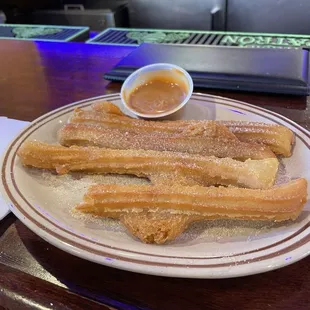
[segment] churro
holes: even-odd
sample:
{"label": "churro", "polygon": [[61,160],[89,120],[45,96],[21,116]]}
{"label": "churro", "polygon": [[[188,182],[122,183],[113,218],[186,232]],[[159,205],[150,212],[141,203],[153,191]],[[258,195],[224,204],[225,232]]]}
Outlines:
{"label": "churro", "polygon": [[193,136],[227,139],[234,140],[238,140],[234,134],[228,130],[225,126],[220,124],[215,121],[208,121],[200,122],[190,121],[186,122],[172,121],[167,122],[157,121],[147,121],[128,117],[120,114],[119,110],[114,110],[113,107],[118,108],[113,105],[109,105],[105,110],[110,111],[109,113],[102,113],[96,110],[86,110],[78,108],[76,109],[70,119],[71,123],[97,124],[104,128],[110,129],[115,128],[127,131],[139,132],[141,134],[148,134],[153,133],[166,135],[169,134],[177,134],[182,136],[195,137]]}
{"label": "churro", "polygon": [[226,126],[231,132],[235,134],[237,138],[241,141],[251,143],[257,143],[269,146],[270,148],[275,154],[282,155],[285,157],[291,156],[292,150],[292,146],[295,140],[293,132],[289,129],[283,126],[274,124],[269,124],[257,122],[228,121],[223,121],[219,123]]}
{"label": "churro", "polygon": [[[124,128],[138,125],[144,129],[153,128],[149,130],[160,130],[161,126],[166,130],[173,130],[177,128],[178,132],[183,132],[183,134],[190,134],[198,136],[205,134],[209,134],[210,130],[205,129],[211,127],[212,121],[197,120],[183,120],[173,121],[151,122],[143,120],[139,120],[133,119],[127,116],[116,106],[109,102],[101,102],[92,105],[92,111],[76,113],[75,122],[98,122],[103,121],[107,123],[109,117],[114,116],[113,120],[115,124],[118,120]],[[291,156],[292,148],[294,141],[294,135],[292,131],[286,127],[281,125],[256,122],[234,121],[213,121],[218,126],[222,125],[226,126],[229,132],[234,134],[239,140],[243,142],[264,144],[269,147],[276,154],[286,157]],[[229,138],[229,134],[222,127],[218,127],[218,133],[224,137]],[[154,127],[152,127],[152,123],[158,124]]]}
{"label": "churro", "polygon": [[273,185],[278,168],[278,160],[274,158],[259,160],[248,160],[242,162],[227,158],[206,157],[197,155],[192,155],[181,153],[151,151],[139,150],[122,150],[104,149],[96,147],[83,147],[73,146],[69,148],[58,145],[52,145],[45,143],[34,141],[29,141],[24,143],[18,151],[18,155],[23,165],[43,169],[48,169],[55,170],[59,174],[64,174],[73,171],[100,173],[131,174],[140,177],[147,177],[155,184],[167,184],[176,183],[186,185],[200,185],[204,186],[213,185],[230,185],[253,188],[268,188]]}
{"label": "churro", "polygon": [[123,224],[132,235],[138,238],[145,243],[150,243],[163,244],[171,240],[173,240],[183,233],[193,222],[200,221],[206,218],[202,216],[198,215],[174,214],[169,214],[166,212],[149,212],[145,211],[138,214],[132,213],[124,213],[117,216],[122,224]]}
{"label": "churro", "polygon": [[[82,212],[104,217],[120,218],[126,224],[131,226],[131,233],[138,229],[139,222],[134,217],[147,219],[149,213],[157,214],[155,220],[166,215],[170,216],[169,223],[175,219],[170,215],[177,215],[175,223],[182,223],[174,230],[173,239],[193,221],[207,219],[264,220],[283,221],[297,218],[307,200],[307,181],[301,178],[282,185],[265,190],[261,190],[237,188],[189,186],[133,185],[92,185],[84,196],[84,201],[75,208]],[[142,240],[148,242],[142,235],[137,236]],[[168,233],[170,228],[166,227],[164,235]],[[129,213],[133,216],[126,218]],[[152,243],[157,241],[153,238]],[[161,240],[166,238],[158,238]]]}
{"label": "churro", "polygon": [[267,147],[261,145],[241,142],[236,140],[229,140],[217,138],[203,137],[188,137],[176,134],[171,134],[159,135],[156,133],[142,134],[137,130],[126,131],[115,128],[106,128],[96,124],[91,124],[71,123],[65,125],[58,133],[58,138],[61,145],[68,146],[76,145],[83,146],[96,146],[105,148],[120,149],[139,149],[161,151],[169,151],[203,155],[206,156],[214,156],[222,158],[227,157],[242,160],[253,159],[275,158],[274,153]]}
{"label": "churro", "polygon": [[125,114],[124,114],[118,106],[108,101],[99,101],[101,102],[97,102],[91,105],[92,110],[105,113],[129,117]]}

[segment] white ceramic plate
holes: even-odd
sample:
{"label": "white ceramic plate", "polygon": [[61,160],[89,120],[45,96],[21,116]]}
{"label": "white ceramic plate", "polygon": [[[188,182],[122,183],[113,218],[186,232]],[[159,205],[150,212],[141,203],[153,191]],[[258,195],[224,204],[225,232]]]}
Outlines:
{"label": "white ceramic plate", "polygon": [[[2,154],[7,148],[7,147],[12,139],[24,128],[25,128],[28,123],[28,122],[11,119],[5,118],[7,117],[1,117],[0,115],[0,130],[1,134],[0,145],[0,158],[1,158],[3,154]],[[4,218],[10,211],[7,205],[3,199],[2,198],[0,193],[0,220]]]}
{"label": "white ceramic plate", "polygon": [[[103,219],[99,220],[71,215],[71,208],[80,201],[89,184],[101,182],[135,182],[136,178],[105,176],[84,176],[80,179],[73,175],[57,176],[50,173],[22,167],[16,155],[21,144],[28,139],[37,139],[49,142],[56,142],[56,132],[69,119],[74,107],[87,107],[98,100],[108,100],[120,106],[119,95],[114,94],[86,100],[66,106],[42,116],[36,120],[18,136],[8,149],[2,163],[2,182],[1,189],[3,196],[16,216],[37,234],[54,245],[68,252],[88,260],[112,267],[149,274],[167,276],[201,278],[226,278],[259,273],[285,266],[305,257],[310,252],[310,202],[307,203],[301,215],[295,222],[275,223],[266,223],[242,221],[213,221],[195,224],[175,241],[165,245],[146,245],[131,237],[117,221]],[[310,171],[309,132],[283,116],[248,104],[230,99],[200,94],[194,94],[181,115],[183,119],[207,119],[257,121],[282,124],[294,131],[296,135],[296,142],[293,157],[283,160],[277,182],[284,182],[290,179],[302,176],[310,181]]]}

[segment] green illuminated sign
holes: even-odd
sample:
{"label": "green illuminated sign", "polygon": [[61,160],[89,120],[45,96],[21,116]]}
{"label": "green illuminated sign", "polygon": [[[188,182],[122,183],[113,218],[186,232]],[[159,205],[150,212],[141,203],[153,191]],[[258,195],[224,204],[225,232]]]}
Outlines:
{"label": "green illuminated sign", "polygon": [[31,38],[35,37],[39,35],[47,35],[56,34],[63,31],[62,30],[62,29],[57,28],[37,27],[15,27],[12,31],[15,37],[20,38]]}
{"label": "green illuminated sign", "polygon": [[[280,49],[293,48],[310,47],[310,35],[285,34],[273,33],[226,32],[220,31],[204,31],[182,30],[160,29],[151,29],[119,28],[108,28],[98,35],[98,39],[94,38],[88,41],[89,42],[100,44],[115,44],[137,46],[143,43],[164,43],[175,44],[198,45],[209,45],[232,46],[252,48],[276,48]],[[131,43],[122,43],[124,38],[130,39]],[[122,32],[123,34],[113,38],[117,32]],[[107,41],[104,40],[106,36]]]}
{"label": "green illuminated sign", "polygon": [[251,36],[229,35],[225,35],[221,41],[221,45],[234,45],[248,47],[273,47],[277,48],[286,47],[301,47],[310,46],[310,39],[308,38],[281,37],[265,36]]}
{"label": "green illuminated sign", "polygon": [[130,32],[126,34],[127,38],[132,39],[138,42],[138,44],[145,43],[169,43],[181,40],[187,39],[190,35],[189,33],[183,32],[176,33],[174,32],[170,33],[166,33],[161,31],[143,32],[142,31],[138,32],[134,31],[136,32]]}

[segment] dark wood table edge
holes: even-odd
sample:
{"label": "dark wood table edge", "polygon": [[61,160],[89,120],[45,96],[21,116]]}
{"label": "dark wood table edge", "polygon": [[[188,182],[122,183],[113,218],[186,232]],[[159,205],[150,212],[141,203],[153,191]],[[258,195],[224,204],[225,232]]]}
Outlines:
{"label": "dark wood table edge", "polygon": [[104,304],[92,300],[83,296],[73,293],[67,289],[43,280],[21,271],[0,263],[0,305],[5,309],[76,309],[100,309],[107,310],[116,309]]}

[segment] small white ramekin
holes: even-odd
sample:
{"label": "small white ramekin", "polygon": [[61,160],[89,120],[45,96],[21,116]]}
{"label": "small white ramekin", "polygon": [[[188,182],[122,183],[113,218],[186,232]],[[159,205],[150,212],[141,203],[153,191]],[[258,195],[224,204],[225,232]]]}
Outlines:
{"label": "small white ramekin", "polygon": [[[193,90],[193,81],[191,77],[187,71],[177,65],[165,63],[156,63],[154,64],[148,65],[141,68],[132,73],[124,82],[121,89],[121,99],[124,106],[130,111],[134,114],[140,117],[147,118],[159,118],[167,116],[172,114],[176,112],[182,108],[189,100],[192,94]],[[165,71],[165,69],[169,71],[170,76],[174,76],[174,81],[180,81],[186,85],[186,91],[187,93],[185,99],[176,107],[168,111],[157,114],[148,114],[140,113],[136,111],[129,106],[127,101],[129,97],[131,92],[138,87],[144,84],[149,80],[148,75],[152,72],[156,73],[156,71]]]}

